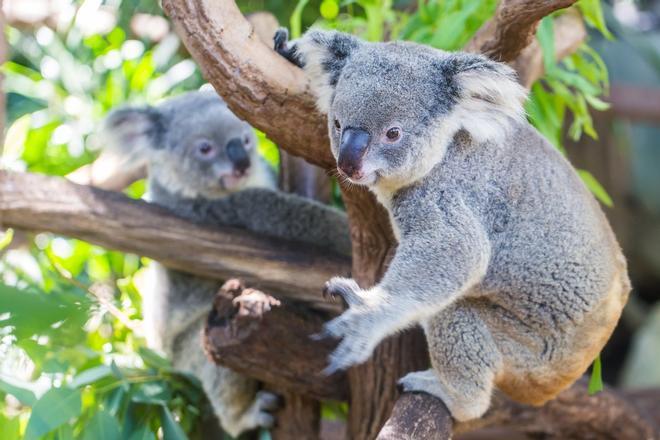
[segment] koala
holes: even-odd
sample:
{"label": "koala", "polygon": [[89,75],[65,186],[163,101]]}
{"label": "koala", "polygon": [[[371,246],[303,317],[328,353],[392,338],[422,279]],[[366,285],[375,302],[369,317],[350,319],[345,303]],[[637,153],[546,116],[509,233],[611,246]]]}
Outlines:
{"label": "koala", "polygon": [[[350,241],[346,217],[342,212],[311,200],[276,191],[275,174],[257,152],[257,140],[251,127],[234,115],[217,95],[211,92],[193,92],[171,99],[156,107],[129,107],[113,111],[105,120],[103,137],[111,151],[122,156],[128,166],[148,166],[148,200],[169,209],[180,216],[204,224],[242,227],[263,234],[320,246],[338,253],[350,255]],[[222,283],[166,268],[153,262],[148,269],[146,288],[142,289],[145,331],[148,345],[169,357],[177,369],[190,372],[199,378],[223,429],[234,437],[245,431],[261,427],[268,428],[275,422],[270,411],[276,407],[277,396],[260,390],[256,382],[229,369],[216,366],[208,360],[201,346],[200,336],[215,295]]]}
{"label": "koala", "polygon": [[539,406],[555,396],[583,374],[612,333],[630,291],[625,259],[603,213],[568,161],[525,120],[523,106],[526,95],[511,68],[476,54],[451,53],[408,42],[369,43],[343,33],[313,29],[294,42],[288,42],[286,31],[280,30],[275,37],[275,50],[306,71],[320,111],[327,114],[329,138],[340,176],[350,183],[367,186],[388,211],[399,247],[381,281],[374,286],[362,289],[354,280],[335,277],[326,284],[326,292],[342,297],[349,306],[344,313],[326,324],[322,335],[342,339],[329,360],[328,373],[364,362],[383,338],[416,324],[424,328],[433,368],[408,374],[399,381],[403,390],[430,393],[443,401],[458,422],[481,417],[488,408],[494,388],[520,402]]}

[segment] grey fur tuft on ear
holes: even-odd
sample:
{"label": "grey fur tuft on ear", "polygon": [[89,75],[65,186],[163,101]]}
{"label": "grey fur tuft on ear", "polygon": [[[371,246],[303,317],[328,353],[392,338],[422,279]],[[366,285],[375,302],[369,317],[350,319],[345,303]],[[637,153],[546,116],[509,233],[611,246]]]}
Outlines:
{"label": "grey fur tuft on ear", "polygon": [[103,123],[101,138],[106,144],[107,149],[133,160],[143,159],[149,149],[160,149],[164,147],[162,143],[164,134],[166,130],[164,121],[165,117],[158,109],[148,106],[143,107],[126,107],[113,111],[108,115]]}
{"label": "grey fur tuft on ear", "polygon": [[304,68],[310,78],[313,91],[317,97],[317,106],[321,112],[328,113],[334,94],[334,90],[342,71],[349,57],[361,44],[358,39],[350,35],[334,31],[327,31],[311,29],[296,43],[296,50]]}
{"label": "grey fur tuft on ear", "polygon": [[476,140],[481,141],[500,138],[507,132],[512,122],[524,121],[525,113],[523,105],[528,93],[518,81],[515,71],[505,64],[492,61],[481,55],[459,53],[451,55],[447,61],[446,68],[454,71],[454,77],[459,89],[459,98],[453,114],[458,121]]}

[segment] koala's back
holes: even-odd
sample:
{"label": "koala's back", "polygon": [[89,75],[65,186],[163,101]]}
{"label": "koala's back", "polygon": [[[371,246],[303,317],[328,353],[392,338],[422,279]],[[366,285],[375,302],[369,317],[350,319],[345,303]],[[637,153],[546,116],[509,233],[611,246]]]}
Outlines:
{"label": "koala's back", "polygon": [[529,404],[541,404],[550,399],[582,375],[599,352],[613,331],[630,289],[624,257],[604,214],[569,163],[530,126],[523,125],[502,143],[495,145],[472,145],[458,138],[444,163],[433,172],[436,186],[442,191],[458,191],[461,197],[481,219],[492,244],[488,268],[482,282],[475,286],[461,304],[474,310],[488,326],[506,364],[495,383],[512,398]]}

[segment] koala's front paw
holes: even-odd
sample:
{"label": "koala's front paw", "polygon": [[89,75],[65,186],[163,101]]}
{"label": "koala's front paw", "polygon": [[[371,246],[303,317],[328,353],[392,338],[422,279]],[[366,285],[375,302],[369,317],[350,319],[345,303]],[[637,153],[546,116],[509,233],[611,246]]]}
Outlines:
{"label": "koala's front paw", "polygon": [[324,298],[333,300],[339,297],[343,300],[348,307],[363,305],[364,301],[360,294],[363,291],[353,279],[341,277],[334,277],[324,284],[323,293]]}
{"label": "koala's front paw", "polygon": [[372,292],[361,289],[354,280],[340,277],[334,277],[324,286],[324,296],[332,298],[341,297],[349,308],[343,314],[325,324],[321,333],[314,337],[318,339],[329,337],[343,339],[329,358],[329,364],[323,373],[328,375],[356,364],[360,364],[367,360],[376,346],[384,338],[385,321],[386,317],[378,306],[378,299]]}

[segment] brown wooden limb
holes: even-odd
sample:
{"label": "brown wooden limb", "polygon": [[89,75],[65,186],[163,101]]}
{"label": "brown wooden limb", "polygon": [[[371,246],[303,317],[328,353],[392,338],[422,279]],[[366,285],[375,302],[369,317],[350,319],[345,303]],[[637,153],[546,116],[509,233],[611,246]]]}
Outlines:
{"label": "brown wooden limb", "polygon": [[[560,60],[576,51],[586,38],[587,34],[583,19],[577,10],[571,9],[554,20],[555,59]],[[544,73],[543,53],[538,41],[535,37],[532,42],[523,50],[511,64],[518,74],[519,80],[525,87],[529,89],[535,81],[542,77]]]}
{"label": "brown wooden limb", "polygon": [[265,388],[279,395],[282,400],[282,407],[275,414],[276,426],[269,430],[272,440],[289,440],[293,439],[310,440],[317,440],[320,435],[320,417],[321,409],[318,401],[300,394],[285,390],[281,390],[276,387]]}
{"label": "brown wooden limb", "polygon": [[420,393],[404,393],[397,401],[393,409],[392,414],[377,436],[377,440],[444,440],[452,437],[452,419],[445,405],[439,400],[428,394]]}
{"label": "brown wooden limb", "polygon": [[482,53],[495,61],[510,62],[514,61],[527,46],[533,41],[539,21],[544,17],[555,11],[571,6],[577,0],[501,0],[497,7],[494,17],[483,25],[467,45],[465,50]]}
{"label": "brown wooden limb", "polygon": [[[494,396],[491,408],[482,419],[456,424],[453,433],[458,434],[492,426],[505,427],[519,432],[557,439],[573,438],[578,439],[610,439],[614,440],[653,439],[660,439],[660,432],[652,419],[646,418],[636,406],[616,391],[608,388],[592,397],[587,392],[588,378],[584,377],[547,404],[541,407],[534,407],[514,402],[501,395]],[[430,439],[437,440],[450,438],[452,433],[452,420],[446,407],[440,400],[427,395],[405,393],[397,402],[392,416],[378,436],[382,440],[395,438],[423,440]]]}
{"label": "brown wooden limb", "polygon": [[[428,369],[428,359],[426,353],[426,343],[420,330],[416,329],[389,338],[381,343],[367,362],[352,368],[348,372],[351,393],[350,408],[348,423],[349,438],[358,439],[371,439],[375,437],[389,416],[395,401],[399,394],[396,385],[397,380],[409,371]],[[353,276],[360,285],[366,287],[374,285],[383,274],[394,251],[395,243],[387,213],[370,192],[363,188],[344,189],[343,196],[349,218],[353,247]]]}
{"label": "brown wooden limb", "polygon": [[322,374],[328,356],[337,343],[332,341],[313,341],[310,336],[320,332],[326,318],[287,302],[277,305],[275,298],[253,289],[244,289],[242,284],[234,281],[225,284],[218,294],[204,332],[204,346],[211,359],[217,363],[283,391],[301,394],[320,400],[346,400],[348,393],[346,375],[339,373],[329,376]]}
{"label": "brown wooden limb", "polygon": [[34,174],[0,171],[0,226],[35,231],[46,231],[80,239],[109,248],[134,253],[155,259],[172,268],[215,279],[227,279],[238,275],[251,284],[302,301],[326,310],[338,310],[339,306],[323,301],[319,293],[325,281],[336,274],[348,274],[350,269],[346,258],[313,247],[265,237],[235,228],[201,226],[178,217],[163,208],[141,201],[129,199],[121,194],[74,184],[63,179]]}
{"label": "brown wooden limb", "polygon": [[208,0],[163,0],[163,8],[174,23],[178,33],[188,50],[197,61],[205,77],[215,88],[237,115],[265,133],[281,148],[312,163],[325,168],[334,167],[334,161],[330,152],[325,118],[317,111],[314,100],[303,72],[276,53],[259,39],[252,26],[242,15],[234,1]]}

